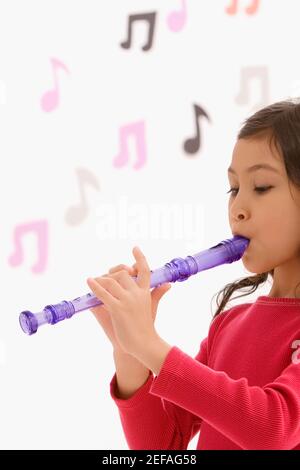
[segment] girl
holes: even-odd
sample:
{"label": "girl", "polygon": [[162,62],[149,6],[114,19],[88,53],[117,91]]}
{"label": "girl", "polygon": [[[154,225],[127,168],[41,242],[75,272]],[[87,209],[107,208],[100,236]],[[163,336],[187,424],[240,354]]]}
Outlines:
{"label": "girl", "polygon": [[[245,120],[236,141],[228,174],[230,184],[228,209],[229,221],[233,235],[241,235],[251,240],[242,258],[245,268],[255,274],[227,285],[222,291],[223,297],[212,320],[207,337],[202,341],[197,355],[193,358],[177,347],[170,345],[159,336],[154,325],[158,302],[172,284],[165,284],[150,291],[150,270],[145,257],[137,247],[132,250],[136,261],[132,268],[122,265],[112,268],[107,275],[87,280],[89,287],[105,305],[91,309],[113,345],[116,372],[110,383],[110,394],[118,408],[124,433],[130,449],[186,449],[191,439],[200,431],[197,449],[293,449],[300,450],[300,292],[297,288],[300,284],[300,102],[286,100],[267,106]],[[234,291],[246,287],[252,288],[245,295],[253,292],[271,275],[272,287],[269,295],[257,297],[255,301],[224,309]],[[131,278],[137,274],[137,282]]]}

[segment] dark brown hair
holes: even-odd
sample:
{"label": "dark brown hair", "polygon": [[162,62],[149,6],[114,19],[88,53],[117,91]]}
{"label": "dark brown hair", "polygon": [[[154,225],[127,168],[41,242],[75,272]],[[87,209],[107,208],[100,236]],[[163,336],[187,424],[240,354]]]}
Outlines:
{"label": "dark brown hair", "polygon": [[[300,99],[291,98],[287,100],[274,103],[259,110],[243,121],[243,125],[238,134],[236,139],[257,138],[267,138],[269,143],[270,147],[274,144],[278,152],[282,155],[288,178],[295,186],[300,188]],[[217,309],[212,319],[222,312],[233,293],[237,290],[246,289],[246,293],[235,297],[233,300],[255,292],[259,285],[266,282],[270,274],[273,279],[274,273],[274,268],[271,271],[253,275],[245,278],[241,278],[232,283],[227,284],[217,295]],[[219,297],[223,294],[222,298],[219,302]]]}

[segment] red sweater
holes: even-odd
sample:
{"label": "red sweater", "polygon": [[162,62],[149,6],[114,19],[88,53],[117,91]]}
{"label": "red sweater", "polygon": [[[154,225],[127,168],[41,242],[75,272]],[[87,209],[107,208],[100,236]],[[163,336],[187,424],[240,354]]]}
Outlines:
{"label": "red sweater", "polygon": [[300,450],[300,298],[272,298],[260,295],[255,302],[235,306],[222,312],[211,323],[207,337],[202,340],[198,354],[193,358],[174,345],[169,352],[157,377],[150,371],[148,380],[128,399],[117,398],[115,394],[116,373],[110,383],[110,394],[118,408],[121,422],[129,449],[159,449],[178,450],[187,449],[192,438],[200,431],[197,449],[238,450],[245,449]]}

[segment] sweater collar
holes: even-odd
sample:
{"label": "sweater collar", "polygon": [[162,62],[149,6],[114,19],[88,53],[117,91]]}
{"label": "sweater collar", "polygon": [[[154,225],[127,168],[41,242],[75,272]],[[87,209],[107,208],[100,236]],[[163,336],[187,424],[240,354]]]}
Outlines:
{"label": "sweater collar", "polygon": [[258,303],[265,303],[274,305],[275,304],[285,304],[296,305],[300,306],[300,298],[295,298],[275,297],[271,297],[264,295],[260,296],[259,296],[256,301]]}

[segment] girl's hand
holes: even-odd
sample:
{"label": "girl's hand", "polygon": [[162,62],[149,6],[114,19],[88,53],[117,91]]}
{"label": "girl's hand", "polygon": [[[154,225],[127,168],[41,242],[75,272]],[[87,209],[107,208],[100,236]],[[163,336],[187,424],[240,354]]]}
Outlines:
{"label": "girl's hand", "polygon": [[[111,343],[114,351],[119,352],[126,353],[122,349],[116,337],[113,326],[110,313],[103,303],[102,305],[96,306],[89,309],[93,314],[98,322],[101,326],[104,332]],[[105,277],[110,277],[115,278],[114,274],[124,271],[127,271],[130,276],[136,276],[137,274],[135,264],[131,267],[122,264],[116,266],[109,269],[108,274],[104,274]],[[96,281],[100,279],[100,276],[95,278]]]}
{"label": "girl's hand", "polygon": [[[147,338],[151,339],[151,335],[156,334],[154,327],[154,322],[156,317],[158,304],[163,295],[170,289],[171,285],[170,283],[163,284],[155,288],[150,291],[150,271],[146,259],[140,250],[135,246],[133,253],[137,261],[131,268],[124,265],[119,265],[109,270],[109,274],[94,279],[89,277],[87,281],[90,288],[93,292],[104,304],[90,309],[95,316],[107,336],[111,342],[115,350],[134,355],[134,351],[139,348]],[[131,278],[137,275],[137,281]]]}

